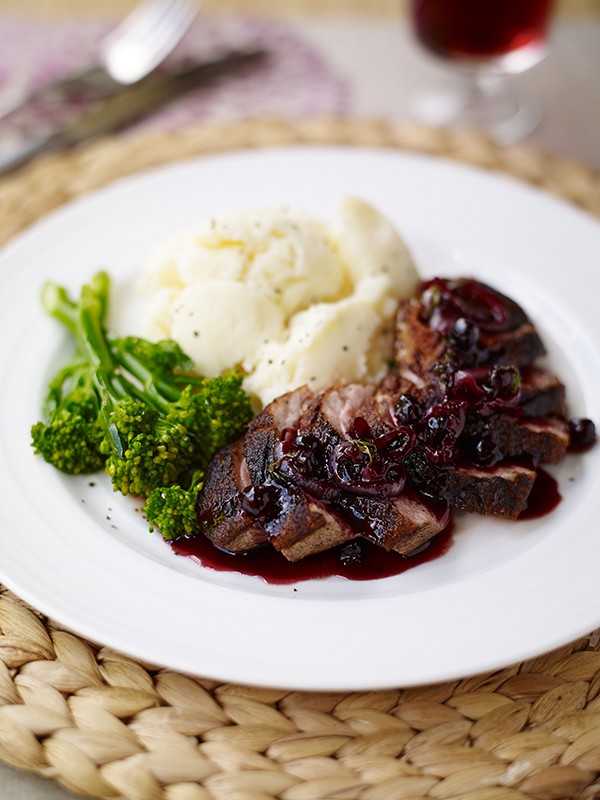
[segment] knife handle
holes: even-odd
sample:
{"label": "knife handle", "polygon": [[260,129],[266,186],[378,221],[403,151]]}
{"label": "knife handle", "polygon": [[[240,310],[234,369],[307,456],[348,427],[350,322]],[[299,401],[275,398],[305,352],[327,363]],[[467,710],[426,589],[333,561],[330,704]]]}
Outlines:
{"label": "knife handle", "polygon": [[78,73],[63,77],[35,88],[8,104],[4,104],[0,109],[0,123],[34,104],[43,104],[63,102],[73,96],[86,102],[96,101],[106,98],[120,90],[121,85],[110,77],[104,68],[97,66],[92,66],[82,70]]}
{"label": "knife handle", "polygon": [[6,174],[16,169],[35,156],[47,152],[59,149],[59,137],[54,134],[40,138],[30,140],[18,145],[5,154],[0,154],[0,175]]}

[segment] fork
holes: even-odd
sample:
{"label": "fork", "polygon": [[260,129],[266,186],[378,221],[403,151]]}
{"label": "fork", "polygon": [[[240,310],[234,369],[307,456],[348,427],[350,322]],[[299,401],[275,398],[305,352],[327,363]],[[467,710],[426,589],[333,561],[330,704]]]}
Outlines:
{"label": "fork", "polygon": [[150,0],[135,9],[122,23],[105,37],[100,46],[101,63],[112,79],[122,84],[132,84],[142,79],[160,64],[179,42],[190,26],[198,10],[188,0]]}
{"label": "fork", "polygon": [[74,74],[42,86],[0,112],[0,120],[33,101],[69,94],[84,94],[87,99],[95,99],[109,95],[120,86],[136,83],[145,77],[159,65],[180,41],[191,25],[199,8],[188,0],[145,0],[104,37],[99,46],[99,63]]}

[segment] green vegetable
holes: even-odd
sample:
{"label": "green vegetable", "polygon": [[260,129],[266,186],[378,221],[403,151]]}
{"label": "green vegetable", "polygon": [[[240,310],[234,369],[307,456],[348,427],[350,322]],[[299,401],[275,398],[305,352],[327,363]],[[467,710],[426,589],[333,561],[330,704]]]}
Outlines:
{"label": "green vegetable", "polygon": [[119,337],[105,327],[111,281],[106,273],[100,272],[82,287],[78,301],[72,300],[64,288],[51,282],[44,287],[42,301],[45,309],[72,333],[76,347],[72,359],[51,382],[44,406],[45,420],[32,426],[32,441],[35,451],[51,464],[67,474],[88,473],[104,468],[110,477],[115,490],[146,498],[145,515],[168,539],[195,533],[197,529],[194,511],[195,497],[207,465],[217,451],[242,432],[252,416],[249,398],[242,389],[242,376],[236,372],[209,380],[191,373],[193,363],[175,342],[168,340],[153,342],[136,337]]}
{"label": "green vegetable", "polygon": [[192,536],[197,532],[198,526],[195,507],[197,492],[201,488],[203,473],[201,469],[194,473],[187,487],[177,484],[152,490],[148,496],[144,508],[144,513],[151,522],[162,534],[164,538],[170,540],[178,538],[183,535]]}

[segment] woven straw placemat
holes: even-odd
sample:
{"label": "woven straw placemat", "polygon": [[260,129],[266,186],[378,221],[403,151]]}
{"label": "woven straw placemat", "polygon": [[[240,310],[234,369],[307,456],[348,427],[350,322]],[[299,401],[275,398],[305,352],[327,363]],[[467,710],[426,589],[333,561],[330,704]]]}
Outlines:
{"label": "woven straw placemat", "polygon": [[[594,634],[538,658],[468,679],[408,689],[353,693],[301,693],[226,685],[153,668],[85,641],[64,630],[0,587],[0,759],[56,780],[77,793],[114,800],[440,800],[570,800],[600,797],[600,636]],[[600,216],[600,175],[588,168],[541,153],[528,146],[500,149],[478,134],[439,132],[377,122],[318,121],[298,122],[258,121],[218,127],[200,126],[173,133],[158,133],[108,139],[67,154],[48,156],[0,181],[1,238],[5,241],[52,208],[124,174],[185,157],[231,149],[299,143],[331,143],[405,149],[448,157],[513,175],[555,193]]]}
{"label": "woven straw placemat", "polygon": [[[321,16],[341,14],[346,15],[367,15],[374,17],[400,18],[406,14],[408,9],[408,0],[286,0],[282,2],[278,0],[193,0],[197,5],[201,5],[208,15],[226,13],[250,15],[272,15],[283,17],[291,15]],[[52,17],[87,14],[94,15],[100,13],[108,15],[119,15],[135,6],[137,0],[88,0],[84,3],[79,0],[0,0],[0,10]],[[557,0],[557,11],[560,16],[573,17],[584,15],[595,15],[600,13],[600,0]]]}

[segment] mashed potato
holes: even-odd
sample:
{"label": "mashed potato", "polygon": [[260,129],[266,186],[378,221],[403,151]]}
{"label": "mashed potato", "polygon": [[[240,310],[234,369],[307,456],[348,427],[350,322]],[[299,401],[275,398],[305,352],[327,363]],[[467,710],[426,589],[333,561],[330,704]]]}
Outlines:
{"label": "mashed potato", "polygon": [[239,365],[245,373],[245,388],[263,406],[282,393],[304,384],[319,390],[342,378],[366,382],[380,379],[391,354],[393,316],[399,299],[413,294],[419,279],[410,254],[395,229],[378,211],[360,199],[347,197],[340,200],[330,227],[301,210],[285,208],[244,211],[204,221],[157,251],[144,266],[141,286],[149,301],[146,336],[174,338],[194,361],[199,372],[212,377]]}

